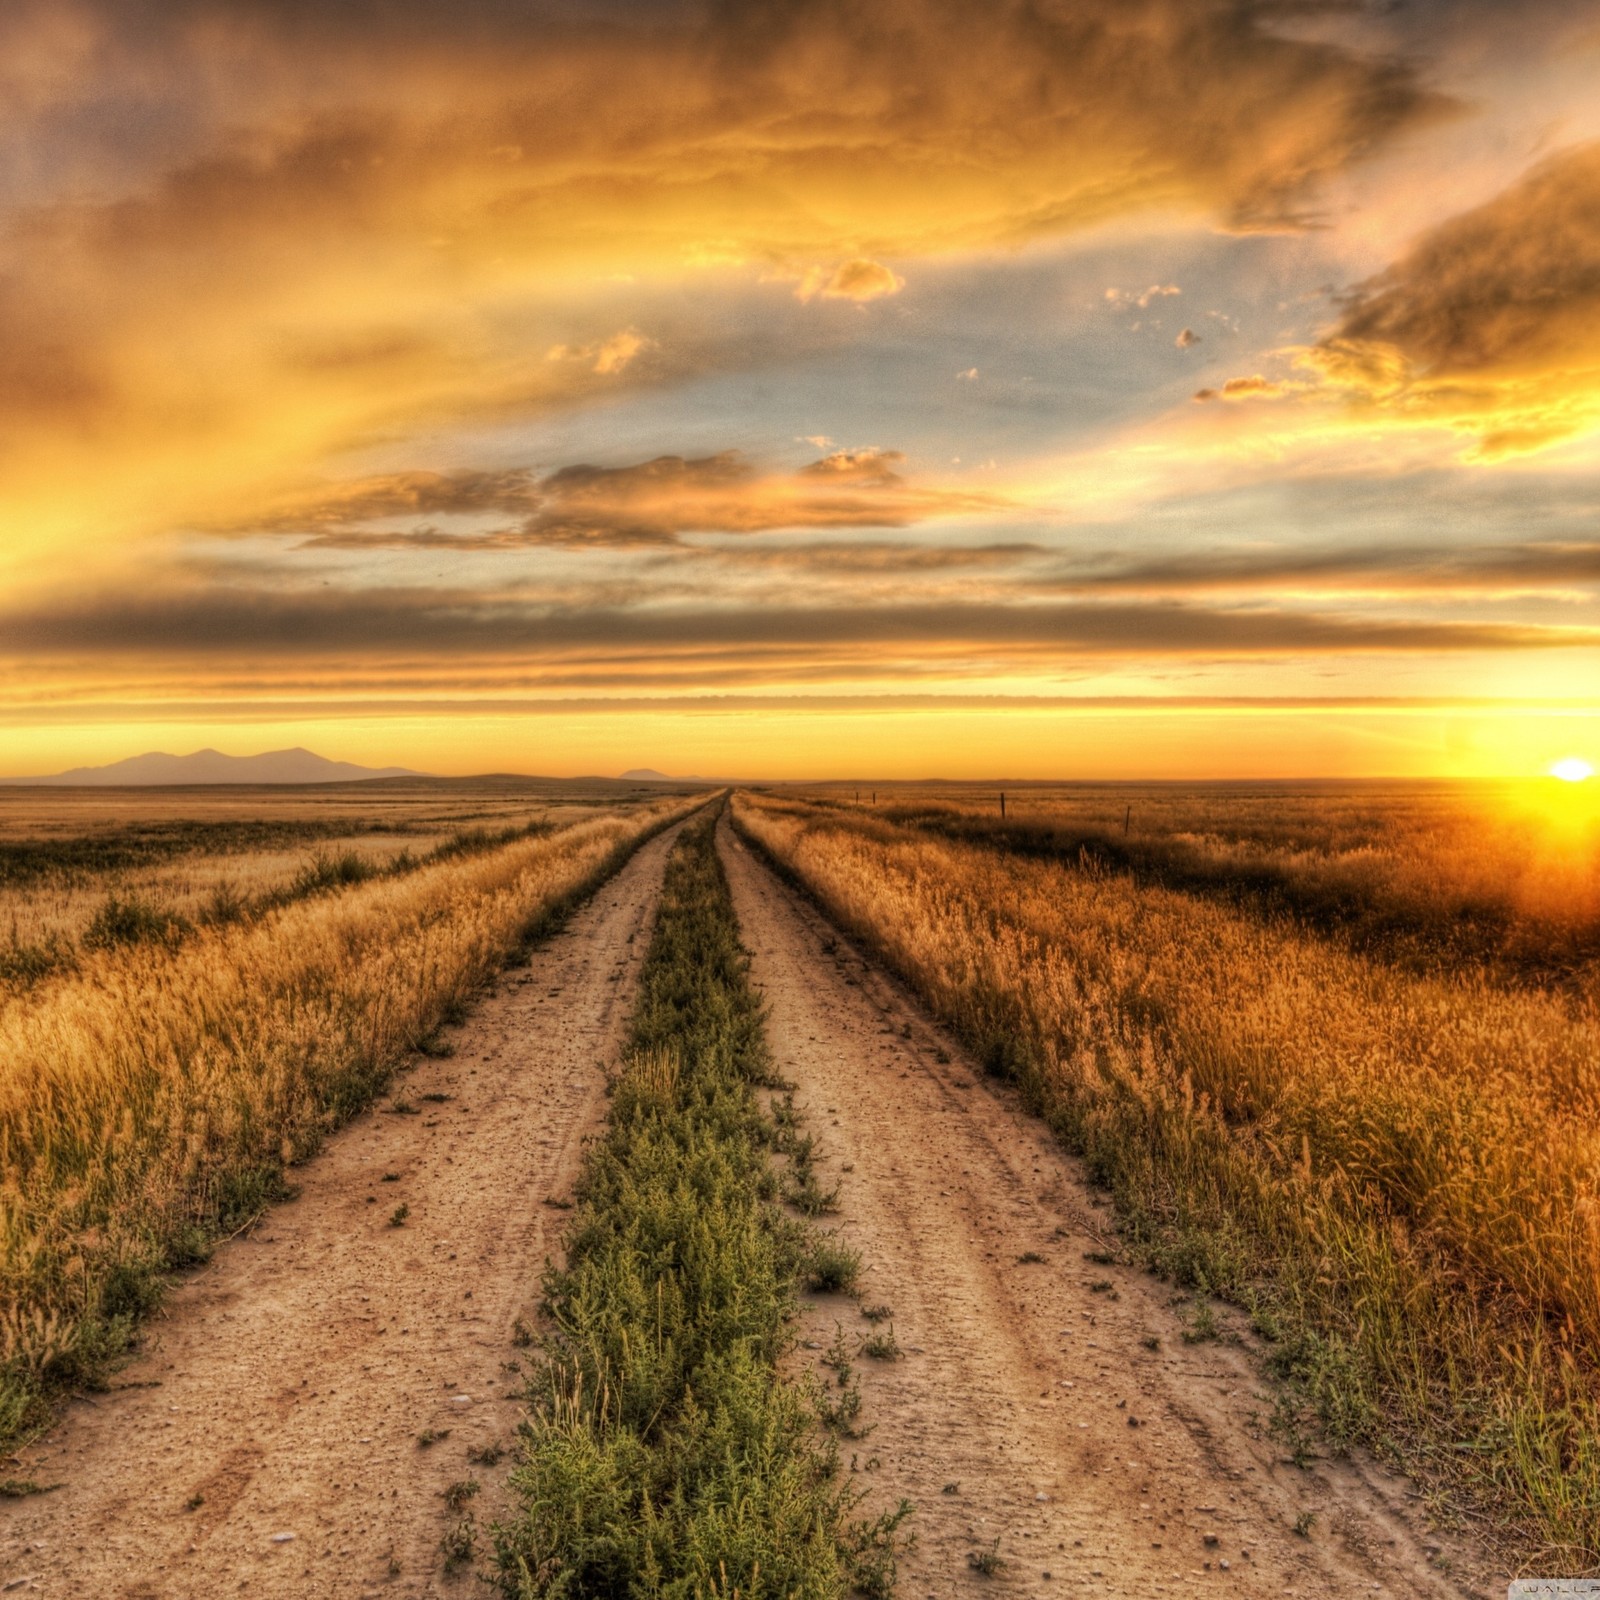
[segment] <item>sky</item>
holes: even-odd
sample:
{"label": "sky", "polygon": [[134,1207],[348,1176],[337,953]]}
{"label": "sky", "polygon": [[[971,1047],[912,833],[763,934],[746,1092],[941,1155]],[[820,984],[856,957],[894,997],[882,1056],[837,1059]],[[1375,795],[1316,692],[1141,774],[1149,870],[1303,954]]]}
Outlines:
{"label": "sky", "polygon": [[312,747],[337,758],[455,773],[660,771],[753,777],[1154,778],[1534,774],[1563,759],[1600,760],[1600,15],[1556,0],[1398,0],[1378,6],[1275,0],[452,0],[10,0],[0,13],[0,776],[47,772],[157,749]]}

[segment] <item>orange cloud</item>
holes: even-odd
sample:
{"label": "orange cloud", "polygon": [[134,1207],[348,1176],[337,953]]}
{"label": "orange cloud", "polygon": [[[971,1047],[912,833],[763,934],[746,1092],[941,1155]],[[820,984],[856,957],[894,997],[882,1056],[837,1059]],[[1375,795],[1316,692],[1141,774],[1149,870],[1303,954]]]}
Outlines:
{"label": "orange cloud", "polygon": [[1267,379],[1264,375],[1256,374],[1251,376],[1229,379],[1219,388],[1203,388],[1195,393],[1194,400],[1203,403],[1219,400],[1228,401],[1241,401],[1256,398],[1276,398],[1293,392],[1297,386]]}
{"label": "orange cloud", "polygon": [[860,303],[895,295],[903,289],[905,280],[888,267],[876,261],[863,258],[856,258],[840,264],[831,273],[819,268],[809,269],[794,293],[803,303],[819,295],[824,298],[845,299]]}
{"label": "orange cloud", "polygon": [[[678,544],[685,534],[749,533],[806,528],[896,527],[1005,509],[1005,497],[942,487],[913,487],[902,476],[903,455],[893,450],[861,449],[834,452],[791,473],[760,472],[736,450],[696,459],[670,455],[623,467],[571,465],[539,478],[525,469],[406,472],[362,479],[285,500],[261,515],[212,529],[222,534],[288,534],[320,548],[509,549],[544,545],[623,548]],[[484,527],[484,521],[508,515],[511,524]],[[448,526],[450,519],[468,519],[464,525]]]}
{"label": "orange cloud", "polygon": [[831,482],[897,486],[903,481],[897,470],[904,462],[905,458],[902,452],[869,447],[857,449],[836,450],[801,469],[803,477],[827,479]]}

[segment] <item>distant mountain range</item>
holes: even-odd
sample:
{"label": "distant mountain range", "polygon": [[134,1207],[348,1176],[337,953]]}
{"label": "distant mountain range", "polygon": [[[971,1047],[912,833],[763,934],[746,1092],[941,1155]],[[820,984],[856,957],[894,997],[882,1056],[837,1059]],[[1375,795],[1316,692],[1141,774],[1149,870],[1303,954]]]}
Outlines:
{"label": "distant mountain range", "polygon": [[621,781],[638,781],[688,783],[709,783],[723,781],[703,778],[695,775],[667,775],[655,769],[641,768],[630,770],[620,775]]}
{"label": "distant mountain range", "polygon": [[0,778],[0,785],[88,786],[247,785],[315,784],[426,776],[400,767],[377,769],[328,759],[301,747],[243,757],[228,756],[210,748],[179,756],[155,751],[99,767],[81,767],[50,776],[26,778]]}

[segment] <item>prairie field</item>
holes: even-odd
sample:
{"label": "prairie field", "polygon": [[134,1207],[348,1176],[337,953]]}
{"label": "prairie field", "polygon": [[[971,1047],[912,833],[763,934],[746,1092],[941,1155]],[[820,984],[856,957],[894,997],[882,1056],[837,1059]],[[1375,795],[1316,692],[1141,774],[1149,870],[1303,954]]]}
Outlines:
{"label": "prairie field", "polygon": [[0,846],[17,952],[40,927],[56,957],[0,987],[0,1439],[38,1422],[50,1389],[96,1378],[160,1297],[163,1271],[198,1259],[285,1189],[285,1172],[384,1086],[399,1063],[572,901],[604,879],[637,843],[697,802],[658,794],[434,785],[369,795],[359,790],[3,797]]}
{"label": "prairie field", "polygon": [[[894,785],[866,791],[872,816],[957,840],[994,844],[1013,854],[1059,860],[1079,857],[1149,884],[1222,899],[1243,909],[1283,914],[1354,949],[1420,970],[1454,972],[1467,962],[1516,981],[1593,989],[1600,971],[1600,805],[1586,789],[1544,780],[1520,783],[1092,784],[1052,786]],[[824,806],[857,808],[862,792],[854,785],[798,790]]]}
{"label": "prairie field", "polygon": [[171,939],[197,925],[217,924],[337,884],[408,870],[433,855],[476,849],[575,819],[615,802],[630,786],[519,781],[459,784],[389,780],[371,784],[286,789],[0,789],[0,994],[74,966],[84,950],[151,937]]}
{"label": "prairie field", "polygon": [[1294,1454],[1361,1441],[1405,1465],[1522,1553],[1583,1573],[1600,1557],[1600,1024],[1593,953],[1596,919],[1595,817],[1570,810],[1539,815],[1525,797],[1440,791],[1282,793],[1080,790],[1011,793],[1002,822],[996,792],[882,790],[857,802],[854,790],[738,797],[735,816],[744,834],[902,976],[996,1074],[1015,1082],[1115,1199],[1125,1237],[1143,1260],[1191,1291],[1222,1294],[1246,1308],[1284,1385],[1273,1423]]}
{"label": "prairie field", "polygon": [[[1179,1592],[1484,1600],[1510,1575],[1600,1569],[1600,1020],[1590,959],[1593,820],[1521,797],[1435,788],[1042,788],[1000,794],[958,787],[719,791],[502,784],[0,799],[18,948],[52,937],[59,955],[0,986],[0,1571],[100,1593],[137,1575],[179,1600],[245,1581],[270,1593],[443,1595],[469,1572],[514,1600],[967,1596],[1075,1585],[1122,1600]],[[65,908],[49,931],[23,915],[46,892]]]}

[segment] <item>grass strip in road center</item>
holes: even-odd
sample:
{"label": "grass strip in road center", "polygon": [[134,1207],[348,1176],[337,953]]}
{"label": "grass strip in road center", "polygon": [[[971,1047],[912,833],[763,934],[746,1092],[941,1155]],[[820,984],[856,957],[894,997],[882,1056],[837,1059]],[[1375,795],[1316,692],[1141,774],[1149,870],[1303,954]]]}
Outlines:
{"label": "grass strip in road center", "polygon": [[781,1210],[770,1154],[779,1136],[756,1096],[774,1077],[709,817],[689,824],[668,863],[659,918],[641,975],[642,991],[605,1135],[587,1156],[563,1266],[547,1279],[548,1361],[533,1382],[513,1486],[520,1509],[496,1534],[502,1591],[521,1600],[561,1597],[669,1597],[673,1600],[819,1600],[859,1589],[883,1596],[892,1586],[897,1513],[871,1522],[851,1518],[856,1496],[838,1479],[836,1451],[819,1430],[815,1395],[780,1374],[800,1285],[812,1267],[813,1236]]}

